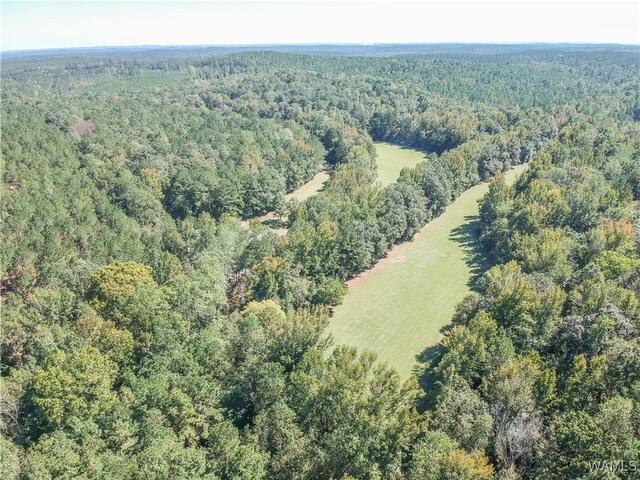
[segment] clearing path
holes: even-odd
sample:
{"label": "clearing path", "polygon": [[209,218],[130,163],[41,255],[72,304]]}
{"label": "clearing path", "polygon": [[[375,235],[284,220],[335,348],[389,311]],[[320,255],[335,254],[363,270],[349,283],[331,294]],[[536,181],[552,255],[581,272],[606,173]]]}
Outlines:
{"label": "clearing path", "polygon": [[410,149],[384,142],[374,142],[377,154],[376,162],[378,169],[378,176],[377,181],[385,186],[396,182],[402,169],[406,167],[413,167],[417,164],[425,160],[426,156],[423,152]]}
{"label": "clearing path", "polygon": [[[295,198],[301,202],[319,193],[324,187],[329,178],[329,173],[325,170],[321,170],[308,182],[289,194],[285,195],[285,200],[289,200]],[[278,235],[283,236],[287,234],[287,229],[279,226],[276,216],[274,212],[269,212],[261,216],[254,218],[264,224],[268,225]]]}
{"label": "clearing path", "polygon": [[[349,290],[343,304],[336,308],[328,329],[334,336],[336,345],[344,344],[373,350],[378,353],[378,357],[397,368],[402,377],[407,378],[416,364],[416,357],[428,347],[436,344],[441,338],[440,329],[450,322],[456,305],[470,292],[470,284],[478,271],[480,251],[477,244],[477,229],[478,201],[488,190],[488,182],[470,188],[448,207],[443,214],[426,225],[416,234],[413,240],[396,246],[372,268],[347,283]],[[508,183],[512,183],[525,166],[519,166],[504,174]]]}
{"label": "clearing path", "polygon": [[286,195],[284,199],[289,200],[295,198],[301,202],[319,193],[324,187],[329,178],[329,173],[325,170],[321,170],[309,181],[291,193]]}

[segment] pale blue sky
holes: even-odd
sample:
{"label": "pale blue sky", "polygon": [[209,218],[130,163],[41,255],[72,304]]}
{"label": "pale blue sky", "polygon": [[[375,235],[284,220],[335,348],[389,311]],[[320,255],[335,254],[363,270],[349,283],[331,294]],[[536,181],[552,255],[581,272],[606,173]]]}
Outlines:
{"label": "pale blue sky", "polygon": [[468,0],[428,1],[327,1],[299,0],[295,2],[265,1],[215,1],[201,2],[137,1],[89,1],[62,2],[6,1],[2,0],[2,50],[97,46],[146,45],[193,45],[303,43],[386,43],[429,42],[563,42],[640,44],[640,1],[612,1],[586,2],[574,0],[519,0],[497,1]]}

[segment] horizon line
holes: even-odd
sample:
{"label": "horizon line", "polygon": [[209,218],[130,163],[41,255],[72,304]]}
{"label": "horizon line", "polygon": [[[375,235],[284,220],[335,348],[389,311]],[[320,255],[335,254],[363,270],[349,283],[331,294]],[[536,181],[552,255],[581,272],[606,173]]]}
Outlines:
{"label": "horizon line", "polygon": [[273,47],[316,47],[320,46],[349,47],[411,46],[430,45],[470,45],[503,46],[536,45],[546,46],[561,45],[584,46],[609,46],[640,47],[640,43],[605,42],[545,41],[525,41],[440,41],[418,42],[345,42],[322,42],[260,43],[212,44],[147,44],[113,45],[71,46],[21,49],[0,49],[0,53],[23,53],[50,52],[70,50],[113,49],[158,48],[232,48]]}

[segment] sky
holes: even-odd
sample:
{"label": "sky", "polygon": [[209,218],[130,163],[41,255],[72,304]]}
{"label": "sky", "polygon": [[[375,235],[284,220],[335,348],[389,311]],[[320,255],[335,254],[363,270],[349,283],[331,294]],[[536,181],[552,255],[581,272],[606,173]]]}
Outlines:
{"label": "sky", "polygon": [[414,1],[317,1],[311,0],[285,1],[209,1],[205,2],[175,1],[10,1],[0,0],[1,27],[0,47],[3,51],[12,50],[97,46],[150,45],[210,45],[332,43],[434,43],[457,42],[503,43],[538,42],[603,43],[640,44],[640,1],[519,0],[486,1],[482,0]]}

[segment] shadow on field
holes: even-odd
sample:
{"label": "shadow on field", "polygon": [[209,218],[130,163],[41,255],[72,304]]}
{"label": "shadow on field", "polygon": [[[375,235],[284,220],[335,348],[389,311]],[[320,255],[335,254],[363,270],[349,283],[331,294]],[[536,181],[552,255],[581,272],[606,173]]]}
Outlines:
{"label": "shadow on field", "polygon": [[461,245],[465,254],[465,260],[471,271],[471,277],[468,283],[469,287],[474,290],[479,279],[482,275],[489,267],[484,250],[479,240],[480,228],[480,223],[479,216],[465,216],[465,223],[452,231],[449,238]]}
{"label": "shadow on field", "polygon": [[421,413],[433,406],[431,403],[433,396],[432,394],[435,388],[435,378],[431,368],[437,364],[444,353],[444,349],[440,343],[427,348],[416,357],[418,363],[414,368],[414,372],[418,380],[419,385],[425,394],[419,401],[417,408]]}
{"label": "shadow on field", "polygon": [[[449,237],[453,241],[461,245],[465,255],[465,260],[472,273],[467,285],[474,291],[480,278],[489,267],[484,250],[479,240],[480,226],[479,216],[473,216],[466,216],[464,224],[452,230]],[[417,364],[414,368],[414,372],[422,389],[426,394],[420,399],[417,409],[421,412],[433,407],[432,402],[435,397],[434,393],[437,387],[433,371],[433,367],[438,364],[444,353],[444,349],[441,343],[428,347],[416,357]],[[448,324],[441,329],[442,334],[452,326]]]}

